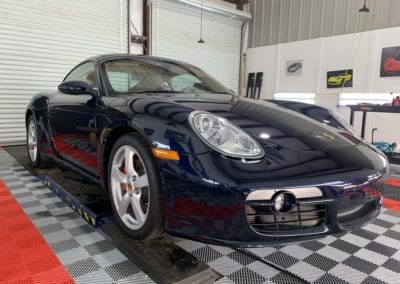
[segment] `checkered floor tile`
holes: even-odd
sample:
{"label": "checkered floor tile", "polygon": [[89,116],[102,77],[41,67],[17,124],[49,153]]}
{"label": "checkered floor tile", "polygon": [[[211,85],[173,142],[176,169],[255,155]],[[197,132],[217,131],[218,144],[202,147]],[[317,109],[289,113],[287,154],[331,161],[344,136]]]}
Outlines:
{"label": "checkered floor tile", "polygon": [[[218,283],[238,283],[242,284],[249,283],[307,283],[300,278],[298,278],[293,276],[289,273],[275,268],[268,264],[263,260],[260,261],[257,257],[257,254],[250,252],[245,252],[227,247],[211,245],[207,245],[199,242],[178,238],[174,238],[175,243],[179,246],[192,254],[200,260],[206,263],[214,270],[223,276],[215,282]],[[269,247],[267,248],[258,248],[259,251],[272,251],[276,249]]]}
{"label": "checkered floor tile", "polygon": [[[185,239],[173,238],[176,244],[206,263],[221,276],[216,283],[383,283],[399,283],[400,275],[400,213],[384,209],[381,215],[371,223],[350,233],[292,245],[237,250],[226,247],[209,245]],[[99,233],[89,225],[49,190],[39,182],[5,151],[0,151],[0,176],[31,219],[38,228],[77,283],[152,283],[152,281]]]}
{"label": "checkered floor tile", "polygon": [[15,198],[52,248],[59,259],[77,283],[155,283],[130,261],[103,236],[87,223],[75,212],[63,202],[52,192],[43,185],[12,157],[6,151],[0,151],[0,177],[11,191]]}
{"label": "checkered floor tile", "polygon": [[[384,209],[376,220],[360,229],[338,236],[329,236],[323,239],[310,241],[302,243],[283,246],[247,249],[242,252],[224,247],[214,246],[183,239],[176,239],[177,244],[194,255],[224,276],[218,283],[301,283],[305,282],[314,283],[399,283],[400,275],[400,213]],[[269,266],[259,260],[264,260],[276,267]]]}

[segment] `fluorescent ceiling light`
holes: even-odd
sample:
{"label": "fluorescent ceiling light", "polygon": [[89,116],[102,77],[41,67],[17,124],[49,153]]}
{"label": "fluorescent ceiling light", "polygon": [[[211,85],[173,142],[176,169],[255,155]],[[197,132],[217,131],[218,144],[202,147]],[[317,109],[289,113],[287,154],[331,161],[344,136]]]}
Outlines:
{"label": "fluorescent ceiling light", "polygon": [[315,93],[275,93],[274,95],[274,99],[279,100],[295,101],[300,102],[311,104],[315,104]]}
{"label": "fluorescent ceiling light", "polygon": [[396,93],[341,93],[339,97],[339,105],[342,106],[351,105],[355,105],[361,103],[379,104],[381,105],[387,103],[391,103],[392,100],[394,96],[400,96],[400,94]]}

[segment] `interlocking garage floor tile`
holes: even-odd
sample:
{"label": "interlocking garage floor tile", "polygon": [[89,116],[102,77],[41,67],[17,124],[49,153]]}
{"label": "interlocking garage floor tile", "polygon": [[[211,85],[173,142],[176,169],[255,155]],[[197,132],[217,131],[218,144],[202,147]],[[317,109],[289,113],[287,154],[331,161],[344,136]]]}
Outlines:
{"label": "interlocking garage floor tile", "polygon": [[[49,244],[58,258],[73,278],[76,283],[154,283],[97,231],[89,225],[75,212],[46,187],[38,181],[5,151],[0,151],[0,177],[5,183],[26,214]],[[48,267],[54,263],[48,259],[41,259],[32,264],[32,267]],[[18,242],[18,246],[24,249],[31,249],[34,237],[27,241],[22,239]],[[25,223],[21,222],[11,227],[15,236],[19,231],[23,232]],[[2,247],[0,238],[0,252],[7,252]],[[44,280],[37,283],[47,283]],[[38,241],[42,236],[37,236]],[[18,261],[17,256],[13,260]]]}
{"label": "interlocking garage floor tile", "polygon": [[[306,283],[399,283],[400,275],[400,212],[383,209],[378,219],[360,229],[348,233],[293,245],[247,249],[241,252],[227,247],[209,245],[179,238],[167,237],[174,240],[176,244],[205,262],[213,269],[222,276],[216,283]],[[0,155],[0,179],[5,178],[9,180],[17,200],[22,198],[22,206],[52,247],[58,257],[65,265],[77,283],[152,283],[152,281],[100,234],[90,226],[73,211],[65,206],[51,191],[36,182],[29,173],[4,151]],[[8,241],[0,239],[0,254],[8,252],[1,244]],[[20,245],[24,246],[23,240]]]}
{"label": "interlocking garage floor tile", "polygon": [[62,265],[37,229],[29,219],[2,180],[0,178],[0,274],[2,283],[44,283],[45,280],[48,283],[73,283],[72,279]]}
{"label": "interlocking garage floor tile", "polygon": [[[264,262],[256,261],[250,262],[240,254],[229,248],[214,246],[210,246],[197,242],[187,240],[177,239],[177,244],[189,252],[193,252],[209,264],[213,268],[224,276],[216,283],[253,283],[243,280],[247,277],[255,282],[274,283],[302,283],[306,282],[315,283],[399,283],[400,275],[400,213],[389,210],[383,208],[380,216],[375,220],[362,228],[346,233],[335,236],[328,236],[322,239],[305,242],[299,244],[282,246],[246,249],[247,252],[262,260],[272,263],[276,268],[269,266]],[[225,249],[229,253],[220,253]],[[253,272],[251,274],[245,267]]]}

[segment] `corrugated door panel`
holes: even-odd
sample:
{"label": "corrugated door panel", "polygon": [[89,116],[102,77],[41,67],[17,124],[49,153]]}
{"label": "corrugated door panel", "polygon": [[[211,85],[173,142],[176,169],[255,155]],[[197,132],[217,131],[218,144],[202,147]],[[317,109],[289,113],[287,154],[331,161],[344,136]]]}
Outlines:
{"label": "corrugated door panel", "polygon": [[180,60],[197,66],[204,70],[229,88],[237,92],[239,88],[240,51],[241,37],[241,28],[242,22],[237,20],[218,15],[213,13],[204,11],[203,18],[203,34],[204,44],[199,44],[198,41],[200,37],[200,10],[189,5],[185,6],[161,0],[160,0],[153,6],[152,13],[152,55]]}
{"label": "corrugated door panel", "polygon": [[100,54],[127,52],[127,0],[82,0],[78,1],[60,0],[18,0],[0,0],[0,7],[1,14],[0,21],[0,145],[25,143],[25,133],[24,116],[26,107],[32,96],[38,92],[55,90],[69,70],[81,61],[89,57]]}

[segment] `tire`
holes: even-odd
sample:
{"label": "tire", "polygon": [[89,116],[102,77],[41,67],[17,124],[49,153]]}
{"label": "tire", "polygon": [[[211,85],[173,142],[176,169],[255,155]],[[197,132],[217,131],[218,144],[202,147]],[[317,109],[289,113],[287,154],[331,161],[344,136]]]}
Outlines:
{"label": "tire", "polygon": [[38,138],[40,137],[40,133],[35,119],[33,115],[28,117],[26,127],[27,151],[29,163],[32,167],[39,168],[49,168],[54,167],[54,162],[43,159],[39,151],[39,142]]}
{"label": "tire", "polygon": [[[153,156],[145,140],[138,134],[132,133],[121,137],[113,146],[110,156],[108,167],[108,189],[111,202],[115,217],[118,223],[125,233],[136,239],[149,240],[155,239],[162,234],[164,221],[162,202],[162,184],[158,165]],[[131,164],[126,164],[127,157]]]}

